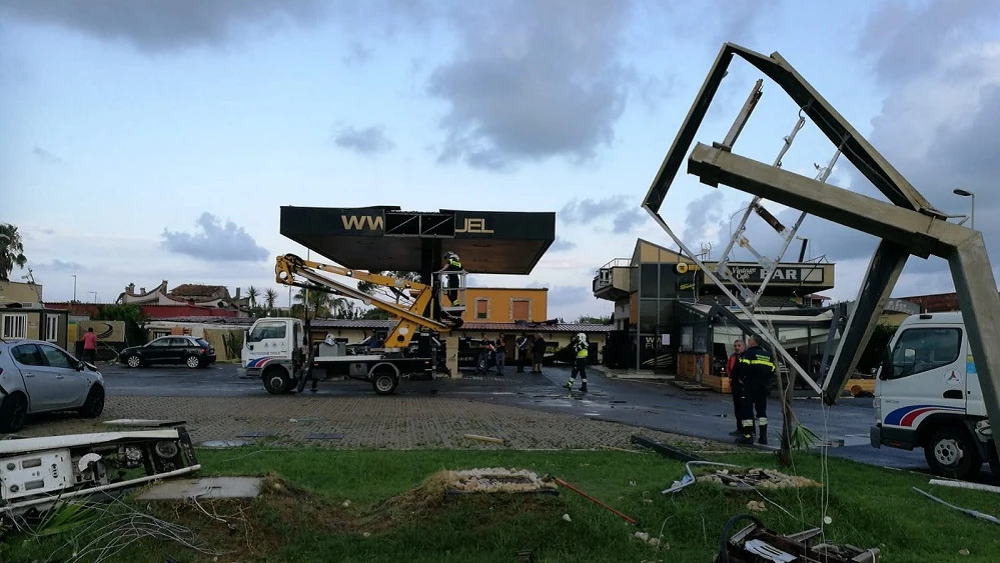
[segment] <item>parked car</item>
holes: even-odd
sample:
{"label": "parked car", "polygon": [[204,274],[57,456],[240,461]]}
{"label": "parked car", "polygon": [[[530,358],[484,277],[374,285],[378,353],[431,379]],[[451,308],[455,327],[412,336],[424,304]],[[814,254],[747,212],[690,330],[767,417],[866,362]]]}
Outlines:
{"label": "parked car", "polygon": [[205,339],[188,336],[165,336],[156,339],[142,346],[126,348],[119,353],[119,360],[128,366],[132,368],[156,364],[182,364],[192,368],[206,367],[216,362],[216,351]]}
{"label": "parked car", "polygon": [[64,349],[52,343],[34,340],[20,340],[12,341],[0,340],[0,432],[16,432],[23,428],[26,415],[45,412],[75,410],[84,417],[97,418],[103,411],[105,400],[104,378],[95,366],[77,359]]}

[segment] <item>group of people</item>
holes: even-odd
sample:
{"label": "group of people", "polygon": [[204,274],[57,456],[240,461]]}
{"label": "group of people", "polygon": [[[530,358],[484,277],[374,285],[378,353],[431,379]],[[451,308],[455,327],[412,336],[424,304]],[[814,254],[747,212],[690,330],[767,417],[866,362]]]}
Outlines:
{"label": "group of people", "polygon": [[[522,373],[529,358],[532,366],[531,373],[542,374],[542,365],[547,344],[542,335],[538,334],[531,338],[523,334],[515,340],[517,355],[516,373]],[[476,366],[476,373],[486,373],[492,358],[498,375],[503,375],[506,367],[506,335],[501,333],[495,341],[483,341],[477,360]]]}
{"label": "group of people", "polygon": [[755,336],[749,336],[745,346],[742,340],[734,340],[734,353],[728,357],[726,371],[730,381],[737,423],[737,429],[730,434],[737,436],[737,444],[752,444],[755,433],[758,437],[758,443],[767,445],[768,423],[766,409],[771,381],[776,371],[776,366],[770,353],[759,345]]}

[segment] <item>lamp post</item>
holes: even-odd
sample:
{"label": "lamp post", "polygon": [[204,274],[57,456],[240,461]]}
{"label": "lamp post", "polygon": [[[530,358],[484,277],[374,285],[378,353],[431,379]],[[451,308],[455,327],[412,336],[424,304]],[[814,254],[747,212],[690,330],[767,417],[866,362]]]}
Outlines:
{"label": "lamp post", "polygon": [[97,296],[98,296],[97,292],[93,291],[88,291],[88,294],[92,294],[94,296],[93,299],[93,303],[97,304]]}
{"label": "lamp post", "polygon": [[78,275],[74,274],[72,275],[73,279],[73,297],[72,302],[76,303],[77,297],[77,276]]}
{"label": "lamp post", "polygon": [[954,189],[953,192],[956,195],[963,197],[971,197],[971,210],[970,217],[971,227],[974,231],[974,223],[975,215],[974,217],[975,205],[975,193],[962,189]]}

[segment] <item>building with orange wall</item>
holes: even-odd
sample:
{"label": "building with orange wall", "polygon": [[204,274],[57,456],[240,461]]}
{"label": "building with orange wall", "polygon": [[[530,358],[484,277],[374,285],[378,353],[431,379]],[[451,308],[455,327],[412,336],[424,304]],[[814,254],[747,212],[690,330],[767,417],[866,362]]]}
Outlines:
{"label": "building with orange wall", "polygon": [[463,314],[463,322],[493,323],[541,322],[547,320],[547,288],[499,288],[471,287],[466,289],[465,295],[466,309]]}

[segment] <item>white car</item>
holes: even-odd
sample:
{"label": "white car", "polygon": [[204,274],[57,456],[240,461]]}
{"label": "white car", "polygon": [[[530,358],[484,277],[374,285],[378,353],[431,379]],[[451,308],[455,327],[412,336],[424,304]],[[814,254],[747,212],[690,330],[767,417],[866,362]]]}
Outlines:
{"label": "white car", "polygon": [[103,411],[105,400],[105,389],[103,377],[95,366],[77,359],[62,348],[49,342],[34,340],[0,340],[0,432],[16,432],[23,428],[27,415],[45,412],[76,410],[82,417],[97,418]]}

